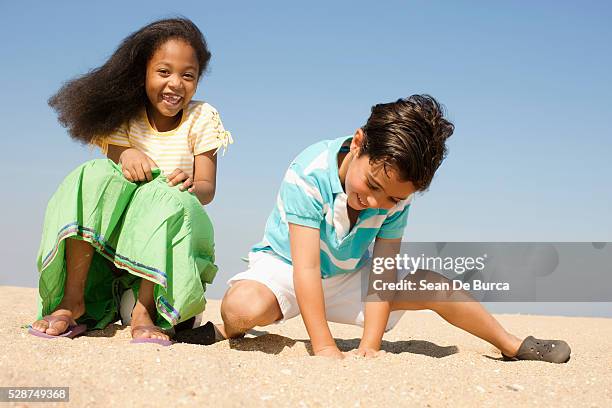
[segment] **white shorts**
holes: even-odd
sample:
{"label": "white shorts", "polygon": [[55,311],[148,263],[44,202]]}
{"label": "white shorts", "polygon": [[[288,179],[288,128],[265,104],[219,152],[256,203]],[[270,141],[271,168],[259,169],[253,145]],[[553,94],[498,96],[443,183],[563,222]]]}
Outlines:
{"label": "white shorts", "polygon": [[[276,323],[283,322],[300,314],[293,283],[293,267],[276,256],[265,251],[249,253],[249,264],[247,270],[234,276],[227,282],[230,287],[239,280],[252,280],[262,283],[274,293],[284,317]],[[355,325],[363,327],[364,321],[364,303],[362,299],[362,293],[361,278],[369,276],[360,269],[353,273],[340,275],[328,278],[322,280],[327,321]],[[386,329],[387,331],[394,327],[406,311],[391,311]]]}

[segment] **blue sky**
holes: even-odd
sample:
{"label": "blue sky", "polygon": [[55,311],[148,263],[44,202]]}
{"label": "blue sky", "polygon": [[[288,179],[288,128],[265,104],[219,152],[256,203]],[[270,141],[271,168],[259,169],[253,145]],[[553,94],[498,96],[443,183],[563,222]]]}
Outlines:
{"label": "blue sky", "polygon": [[[159,1],[98,3],[25,1],[0,3],[0,28],[2,64],[0,110],[4,124],[0,156],[5,169],[5,186],[1,205],[2,251],[5,266],[0,273],[0,284],[36,286],[35,259],[46,201],[70,169],[100,154],[71,140],[45,101],[67,80],[102,64],[124,37],[154,19],[182,15],[191,18],[204,32],[213,54],[210,71],[201,81],[196,97],[216,106],[236,142],[220,161],[217,196],[207,209],[215,223],[219,276],[208,294],[220,298],[227,278],[245,268],[240,259],[261,236],[281,178],[288,163],[303,148],[316,141],[349,134],[366,121],[371,105],[418,93],[429,93],[444,103],[457,130],[449,142],[449,154],[428,191],[414,201],[405,240],[422,241],[612,241],[612,190],[609,186],[612,175],[611,75],[612,5],[608,2],[463,2],[393,1],[377,3],[354,1],[314,2],[180,2],[180,6]],[[597,314],[603,305],[590,305],[583,313]],[[562,305],[555,305],[550,312],[569,313]],[[528,306],[515,305],[506,310],[520,311]]]}

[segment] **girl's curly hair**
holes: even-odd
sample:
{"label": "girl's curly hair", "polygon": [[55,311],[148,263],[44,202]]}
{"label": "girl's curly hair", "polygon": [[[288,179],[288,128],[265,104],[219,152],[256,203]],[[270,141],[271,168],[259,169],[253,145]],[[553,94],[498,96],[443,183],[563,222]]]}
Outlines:
{"label": "girl's curly hair", "polygon": [[372,106],[371,115],[366,124],[362,127],[365,137],[360,148],[360,154],[367,154],[371,163],[382,164],[386,171],[389,165],[398,171],[401,179],[405,181],[411,181],[418,191],[425,191],[429,186],[436,171],[446,156],[447,150],[445,142],[453,133],[455,126],[444,117],[444,109],[434,98],[428,95],[413,95],[405,99],[400,99],[395,102]]}
{"label": "girl's curly hair", "polygon": [[157,20],[126,37],[105,64],[65,83],[56,94],[49,99],[48,103],[57,113],[60,124],[67,128],[72,138],[83,143],[90,143],[95,139],[108,135],[139,113],[146,102],[145,80],[147,63],[155,52],[162,44],[171,39],[180,39],[191,45],[195,51],[199,65],[198,80],[207,67],[211,56],[204,36],[195,24],[186,18]]}

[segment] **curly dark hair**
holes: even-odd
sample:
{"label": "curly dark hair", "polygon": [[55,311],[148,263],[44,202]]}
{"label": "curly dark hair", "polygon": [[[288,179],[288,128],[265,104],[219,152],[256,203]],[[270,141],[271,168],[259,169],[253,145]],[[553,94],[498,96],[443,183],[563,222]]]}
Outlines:
{"label": "curly dark hair", "polygon": [[147,100],[145,88],[146,66],[153,54],[162,44],[171,39],[180,39],[191,45],[195,51],[199,65],[198,80],[207,68],[211,56],[204,36],[195,24],[186,18],[172,18],[153,22],[125,38],[110,58],[101,66],[65,83],[56,94],[49,99],[48,103],[57,113],[60,124],[67,128],[72,138],[83,143],[91,143],[94,139],[107,136],[141,111]]}
{"label": "curly dark hair", "polygon": [[428,95],[413,95],[405,99],[400,99],[395,102],[376,105],[372,107],[371,114],[366,124],[362,127],[365,137],[360,148],[360,154],[367,154],[371,164],[382,164],[386,172],[390,166],[397,171],[400,180],[412,182],[418,191],[425,191],[429,186],[436,171],[446,156],[447,151],[445,143],[454,131],[454,125],[444,118],[444,108],[432,97]]}

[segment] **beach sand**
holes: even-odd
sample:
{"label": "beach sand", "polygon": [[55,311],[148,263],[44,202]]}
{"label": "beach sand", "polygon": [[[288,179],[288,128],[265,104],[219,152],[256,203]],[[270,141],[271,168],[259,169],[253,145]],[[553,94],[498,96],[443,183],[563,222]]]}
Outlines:
{"label": "beach sand", "polygon": [[[504,326],[519,337],[528,336],[565,339],[573,349],[570,363],[560,365],[529,361],[501,362],[499,352],[489,344],[452,326],[435,314],[427,312],[408,312],[394,329],[385,335],[383,346],[388,354],[375,359],[349,358],[339,361],[309,356],[308,338],[301,319],[297,318],[285,324],[261,328],[248,338],[221,342],[211,346],[176,344],[170,347],[130,344],[130,329],[117,324],[73,340],[65,339],[44,340],[30,335],[22,326],[32,323],[36,310],[36,288],[0,287],[0,386],[70,386],[70,405],[81,406],[238,406],[345,407],[400,406],[510,407],[538,405],[612,407],[612,319],[515,315],[495,315]],[[331,323],[331,329],[341,349],[352,349],[358,345],[361,328]],[[219,301],[209,301],[203,321],[220,322]]]}

